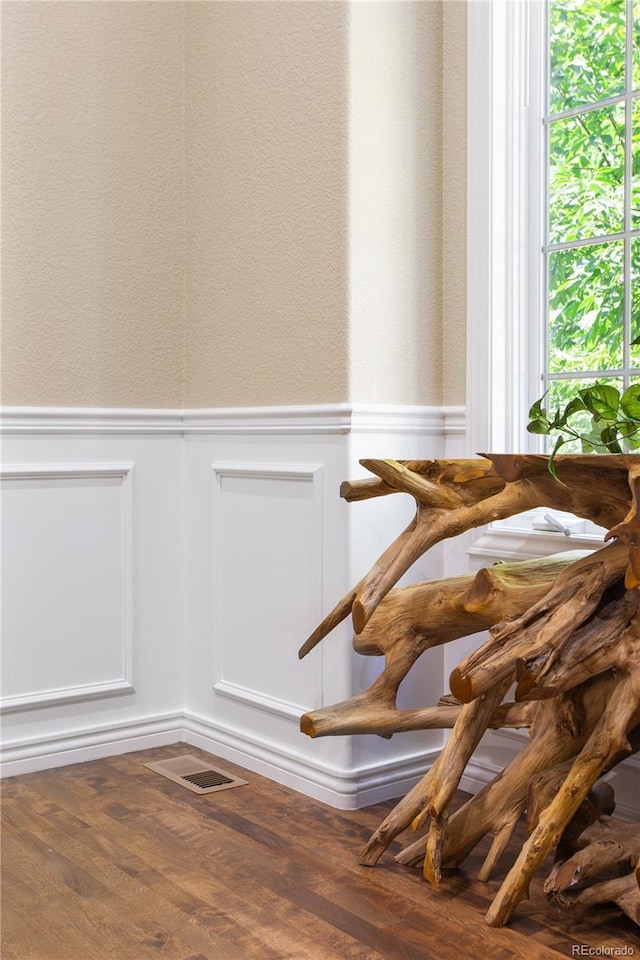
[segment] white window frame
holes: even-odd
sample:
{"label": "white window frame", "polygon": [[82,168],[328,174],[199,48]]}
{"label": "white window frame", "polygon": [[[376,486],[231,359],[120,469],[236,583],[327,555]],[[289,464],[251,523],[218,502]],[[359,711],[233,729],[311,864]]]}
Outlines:
{"label": "white window frame", "polygon": [[[540,252],[544,235],[544,202],[539,193],[545,156],[543,123],[531,123],[531,117],[542,117],[543,82],[540,73],[544,68],[545,0],[468,0],[467,43],[467,434],[473,452],[539,452],[540,439],[526,433],[527,411],[543,390],[540,378],[544,346],[542,317],[544,285]],[[584,533],[578,524],[570,538],[558,532],[535,530],[541,510],[492,524],[474,540],[468,553],[481,557],[534,557],[573,547],[597,548],[603,541],[596,532]]]}
{"label": "white window frame", "polygon": [[[492,452],[532,452],[538,448],[532,435],[523,449],[527,411],[535,398],[529,391],[541,366],[542,346],[540,311],[542,283],[536,253],[542,242],[540,204],[526,185],[540,181],[543,158],[542,128],[536,143],[529,125],[529,98],[541,84],[529,81],[530,73],[536,66],[529,54],[531,32],[536,25],[531,16],[544,5],[526,0],[468,0],[468,100],[467,160],[468,176],[467,231],[468,262],[468,358],[467,367],[469,435],[475,445]],[[522,319],[514,325],[513,317]]]}

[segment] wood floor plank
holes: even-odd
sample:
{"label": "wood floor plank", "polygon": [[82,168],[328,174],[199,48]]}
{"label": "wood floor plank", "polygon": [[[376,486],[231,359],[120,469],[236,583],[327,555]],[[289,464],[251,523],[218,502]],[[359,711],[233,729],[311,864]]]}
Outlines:
{"label": "wood floor plank", "polygon": [[[482,923],[482,918],[497,888],[496,884],[484,884],[462,874],[448,881],[443,890],[435,894],[418,878],[417,872],[409,871],[414,880],[419,880],[415,888],[415,906],[433,913],[437,922],[445,909],[449,924],[460,922],[461,934],[471,950],[475,942],[479,950],[487,949],[490,941],[496,948],[496,938],[501,937],[504,948],[512,951],[515,956],[521,956],[521,939],[514,936],[510,930],[491,931]],[[346,858],[353,868],[357,860],[352,848],[341,842],[353,833],[356,839],[366,840],[372,830],[357,831],[343,830],[354,814],[321,808],[317,819],[321,820],[320,829],[313,815],[314,802],[301,797],[295,817],[284,816],[281,800],[272,811],[265,795],[282,788],[270,784],[262,790],[259,811],[250,805],[249,794],[236,795],[235,807],[240,807],[244,798],[245,815],[255,815],[263,826],[278,826],[291,843],[299,847],[309,844],[309,838],[305,838],[304,824],[309,822],[311,831],[310,849],[314,850],[314,857],[320,857],[329,850],[335,868],[336,859],[344,862]],[[558,924],[553,933],[554,942],[563,945],[568,956],[577,940],[566,935],[566,917],[557,920],[547,917],[547,923]],[[528,948],[530,957],[547,957],[546,938],[540,940],[540,949],[535,942]],[[328,827],[342,824],[342,831],[338,828],[333,833],[340,834],[340,846],[326,842]],[[209,816],[222,822],[228,815],[217,807],[210,809]],[[378,898],[385,898],[390,877],[385,877],[384,884],[378,885]],[[361,873],[374,877],[380,876],[380,867],[373,869],[359,868]],[[258,837],[258,827],[243,827],[245,833]],[[315,858],[308,868],[315,875],[318,864]],[[402,868],[404,883],[403,896],[407,896],[406,884],[407,872]],[[483,856],[478,853],[475,858],[476,870],[480,866]],[[319,833],[326,841],[319,846],[317,840]],[[450,882],[452,891],[449,895],[445,892]],[[378,823],[379,815],[373,820],[371,828]],[[367,811],[356,811],[354,816],[358,817]],[[355,850],[359,851],[361,844],[357,842]],[[474,905],[475,910],[469,911],[469,905]]]}
{"label": "wood floor plank", "polygon": [[[290,865],[268,851],[261,850],[255,839],[230,831],[232,843],[208,844],[211,831],[203,818],[194,825],[187,814],[177,818],[166,812],[157,814],[152,828],[138,823],[136,842],[144,848],[146,857],[152,855],[154,841],[159,839],[163,847],[172,849],[172,861],[167,870],[172,879],[201,898],[224,904],[229,912],[249,916],[267,943],[275,943],[281,951],[284,942],[291,938],[292,956],[301,955],[302,939],[308,934],[308,955],[314,957],[319,937],[324,940],[328,957],[333,955],[328,945],[333,933],[299,911],[283,910],[284,901],[273,889],[273,879],[280,872],[288,870]],[[186,858],[179,853],[189,849],[187,842],[194,837],[197,841],[197,849],[206,848],[209,852],[208,862],[216,866],[210,873],[194,867],[193,856]],[[370,957],[371,953],[362,951],[357,944],[350,944],[347,939],[335,937],[337,959],[345,956]],[[303,882],[304,878],[298,865],[294,864],[289,872],[296,882]]]}
{"label": "wood floor plank", "polygon": [[[211,946],[210,938],[185,936],[190,930],[181,925],[179,917],[173,917],[161,900],[150,901],[141,889],[127,889],[126,875],[120,873],[107,861],[86,857],[83,845],[59,831],[48,831],[45,842],[33,834],[21,836],[22,842],[34,856],[33,876],[55,878],[63,888],[63,893],[44,901],[51,921],[52,907],[63,928],[56,933],[56,946],[63,945],[62,956],[72,956],[72,943],[101,943],[102,958],[113,957],[118,960],[124,947],[131,956],[157,956],[158,945],[175,955],[184,955],[196,947]],[[243,956],[235,951],[228,951],[233,960],[243,960]],[[129,912],[133,897],[137,906],[133,917]],[[130,917],[126,928],[122,928],[122,916]],[[41,922],[39,909],[37,923]]]}
{"label": "wood floor plank", "polygon": [[[346,939],[333,936],[334,932],[317,926],[306,935],[301,931],[301,915],[282,917],[282,901],[260,885],[251,881],[251,874],[257,867],[244,856],[252,850],[239,850],[228,866],[216,867],[215,878],[198,867],[194,859],[194,849],[202,849],[204,821],[191,823],[197,812],[188,805],[183,808],[183,816],[177,816],[174,810],[154,811],[152,818],[142,812],[132,813],[128,806],[125,818],[120,805],[115,808],[110,801],[105,806],[101,819],[115,817],[129,853],[136,851],[139,866],[133,866],[130,856],[126,868],[145,880],[146,885],[152,885],[159,895],[176,894],[167,877],[179,877],[181,883],[188,884],[217,903],[228,902],[229,911],[250,916],[252,927],[259,928],[261,940],[250,947],[247,941],[252,937],[249,927],[241,928],[227,917],[230,927],[228,935],[235,943],[243,942],[243,957],[255,956],[270,957],[269,944],[278,946],[273,956],[301,956],[316,957],[319,936],[328,943],[332,938],[337,941],[335,953],[326,945],[327,958],[339,960],[348,956],[358,960],[378,960],[379,956]],[[242,894],[230,898],[226,887],[234,885]],[[248,844],[243,835],[230,831],[236,842]],[[207,851],[208,863],[215,862],[215,846]],[[228,844],[218,844],[219,852],[228,857]],[[97,807],[93,812],[93,821],[98,823],[101,817]],[[152,862],[159,864],[162,872],[147,867]],[[212,926],[213,919],[210,912],[204,919]],[[222,915],[219,910],[215,919],[218,924]],[[185,791],[179,788],[181,800]]]}
{"label": "wood floor plank", "polygon": [[472,877],[482,861],[482,850],[474,851],[464,869],[446,878],[439,892],[431,891],[419,872],[398,865],[389,852],[374,869],[358,866],[359,851],[390,807],[389,803],[362,810],[339,812],[222,760],[218,765],[249,780],[249,785],[200,798],[142,766],[144,761],[189,753],[213,760],[197,749],[178,745],[5,780],[3,792],[3,960],[149,960],[152,956],[173,960],[469,960],[551,960],[571,955],[574,947],[632,947],[640,957],[640,936],[629,920],[605,913],[585,920],[560,917],[546,905],[538,879],[532,887],[530,902],[521,904],[510,927],[497,931],[484,925],[483,915],[510,863],[508,857],[494,880],[482,884]]}
{"label": "wood floor plank", "polygon": [[[212,910],[205,925],[191,922],[192,918],[181,907],[177,907],[161,890],[156,890],[156,896],[150,898],[146,874],[135,869],[130,856],[125,863],[116,863],[95,852],[84,836],[81,840],[62,831],[48,833],[48,842],[54,845],[57,854],[68,862],[80,862],[84,864],[84,872],[91,875],[100,886],[100,903],[102,907],[109,906],[111,916],[121,916],[131,902],[137,903],[135,922],[136,935],[142,943],[156,945],[173,941],[182,943],[185,949],[205,953],[212,952],[219,956],[223,953],[234,960],[244,960],[244,955],[228,936],[220,937]],[[96,896],[96,891],[83,887],[80,892],[84,896]],[[235,930],[236,939],[247,931]],[[174,945],[170,948],[172,952],[183,952]]]}

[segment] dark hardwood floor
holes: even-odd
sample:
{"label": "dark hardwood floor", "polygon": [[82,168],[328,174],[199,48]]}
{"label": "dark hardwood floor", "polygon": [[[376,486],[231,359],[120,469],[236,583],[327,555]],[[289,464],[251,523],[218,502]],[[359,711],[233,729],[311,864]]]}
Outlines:
{"label": "dark hardwood floor", "polygon": [[486,847],[478,849],[462,871],[447,877],[441,890],[433,893],[418,872],[398,865],[389,852],[374,869],[358,866],[358,852],[392,804],[386,803],[355,811],[339,812],[220,759],[219,765],[250,780],[247,786],[199,797],[142,766],[144,761],[190,753],[212,759],[194,747],[172,746],[4,780],[2,791],[2,960],[283,960],[509,960],[538,960],[568,956],[640,955],[640,931],[629,920],[606,908],[586,918],[560,916],[545,902],[539,878],[507,929],[487,928],[482,917],[511,859],[489,884],[472,879]]}

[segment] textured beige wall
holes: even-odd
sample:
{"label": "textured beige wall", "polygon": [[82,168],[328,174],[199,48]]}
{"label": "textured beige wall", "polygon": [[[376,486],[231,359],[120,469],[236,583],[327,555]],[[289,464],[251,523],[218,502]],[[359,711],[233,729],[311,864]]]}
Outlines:
{"label": "textured beige wall", "polygon": [[287,404],[347,401],[349,388],[348,373],[347,42],[347,4],[331,2],[218,2],[187,5],[186,218],[187,226],[185,406]]}
{"label": "textured beige wall", "polygon": [[437,404],[441,402],[442,113],[442,4],[438,2],[357,2],[351,5],[350,78],[351,355],[351,395],[355,401],[376,403]]}
{"label": "textured beige wall", "polygon": [[458,0],[403,2],[269,2],[230,0],[200,3],[58,2],[3,3],[3,401],[9,404],[91,406],[217,406],[328,402],[463,403],[465,308],[465,3]]}
{"label": "textured beige wall", "polygon": [[443,0],[443,79],[442,98],[443,132],[442,222],[443,230],[442,283],[442,403],[449,405],[464,405],[466,401],[465,385],[466,379],[466,204],[467,197],[466,184],[467,169],[466,156],[467,14],[467,4],[461,0]]}
{"label": "textured beige wall", "polygon": [[183,147],[182,122],[183,66],[183,4],[99,2],[3,2],[3,264],[2,369],[3,403],[19,405],[176,406],[182,401],[183,220],[182,211]]}

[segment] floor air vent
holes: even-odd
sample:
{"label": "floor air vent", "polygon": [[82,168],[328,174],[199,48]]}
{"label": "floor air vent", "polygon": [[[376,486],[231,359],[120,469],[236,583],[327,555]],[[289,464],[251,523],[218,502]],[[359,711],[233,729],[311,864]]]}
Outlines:
{"label": "floor air vent", "polygon": [[144,766],[183,786],[187,789],[198,794],[206,794],[247,784],[247,782],[207,763],[192,755],[184,755],[170,759],[147,763]]}

